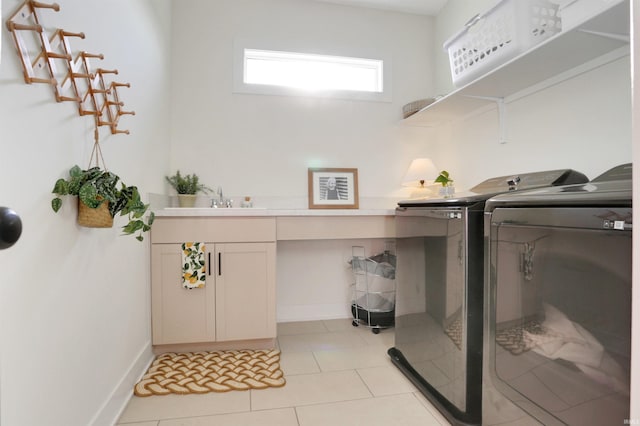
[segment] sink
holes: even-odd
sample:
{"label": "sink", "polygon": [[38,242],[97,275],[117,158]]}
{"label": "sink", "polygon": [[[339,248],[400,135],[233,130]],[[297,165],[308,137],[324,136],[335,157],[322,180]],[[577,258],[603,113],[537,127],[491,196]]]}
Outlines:
{"label": "sink", "polygon": [[266,207],[253,207],[249,208],[237,207],[223,208],[201,207],[165,207],[164,210],[188,211],[230,211],[239,210],[243,211],[258,210],[266,210]]}

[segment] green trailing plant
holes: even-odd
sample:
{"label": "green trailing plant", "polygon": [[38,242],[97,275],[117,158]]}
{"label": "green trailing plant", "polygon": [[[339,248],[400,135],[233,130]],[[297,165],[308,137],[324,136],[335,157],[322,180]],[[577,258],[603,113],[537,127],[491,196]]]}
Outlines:
{"label": "green trailing plant", "polygon": [[451,185],[453,183],[453,179],[450,178],[449,174],[450,173],[445,170],[444,170],[440,172],[439,176],[435,179],[434,183],[439,183],[444,187]]}
{"label": "green trailing plant", "polygon": [[108,203],[109,214],[114,218],[118,213],[122,216],[128,216],[129,221],[122,229],[125,236],[137,233],[136,240],[143,241],[143,233],[150,230],[155,217],[151,211],[145,223],[144,216],[150,206],[142,202],[137,186],[126,186],[117,175],[98,167],[94,167],[84,170],[76,165],[71,168],[67,179],[61,178],[57,180],[52,191],[57,196],[50,202],[54,212],[58,212],[62,205],[62,196],[71,195],[79,197],[80,201],[90,208],[97,208],[104,203]]}
{"label": "green trailing plant", "polygon": [[175,189],[178,194],[188,194],[193,195],[199,192],[207,193],[212,192],[212,189],[203,184],[199,182],[199,177],[195,174],[182,175],[178,169],[175,175],[171,176],[165,176],[168,183]]}

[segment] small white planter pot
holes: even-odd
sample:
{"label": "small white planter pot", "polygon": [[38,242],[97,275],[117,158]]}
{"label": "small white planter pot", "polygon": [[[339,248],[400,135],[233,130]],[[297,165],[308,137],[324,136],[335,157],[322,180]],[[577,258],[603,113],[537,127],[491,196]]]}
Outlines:
{"label": "small white planter pot", "polygon": [[193,194],[178,194],[178,199],[179,207],[194,207],[196,201],[197,195]]}

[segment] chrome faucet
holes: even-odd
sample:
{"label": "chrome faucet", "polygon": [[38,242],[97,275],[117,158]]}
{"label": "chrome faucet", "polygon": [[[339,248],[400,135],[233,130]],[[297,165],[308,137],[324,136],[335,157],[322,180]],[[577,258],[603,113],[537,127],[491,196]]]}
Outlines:
{"label": "chrome faucet", "polygon": [[218,197],[218,199],[214,198],[212,198],[211,203],[211,207],[214,208],[224,208],[224,207],[228,208],[233,207],[233,200],[229,199],[225,199],[223,195],[223,191],[221,186],[218,186],[216,193]]}
{"label": "chrome faucet", "polygon": [[224,207],[224,200],[223,196],[222,187],[220,186],[219,185],[216,191],[216,195],[218,196],[218,199],[214,198],[211,199],[211,208],[215,208]]}

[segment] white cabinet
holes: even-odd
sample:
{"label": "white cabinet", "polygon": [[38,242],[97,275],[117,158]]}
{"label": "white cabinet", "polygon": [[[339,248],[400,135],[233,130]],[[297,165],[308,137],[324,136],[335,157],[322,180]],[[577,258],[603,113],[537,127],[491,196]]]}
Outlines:
{"label": "white cabinet", "polygon": [[163,344],[193,343],[198,342],[215,341],[215,283],[208,279],[204,288],[194,289],[184,289],[181,280],[182,249],[180,244],[152,244],[151,251],[151,283],[152,313],[152,340],[154,345]]}
{"label": "white cabinet", "polygon": [[[157,218],[152,231],[151,242],[151,271],[152,327],[153,345],[202,343],[275,338],[276,332],[275,267],[276,263],[275,218]],[[205,242],[206,283],[203,288],[185,289],[182,285],[182,242]]]}
{"label": "white cabinet", "polygon": [[242,340],[262,338],[276,338],[275,297],[275,263],[276,243],[227,243],[215,245],[216,268],[214,272],[216,285],[216,301],[215,305],[216,319],[216,341]]}
{"label": "white cabinet", "polygon": [[550,85],[556,82],[551,80],[566,78],[629,54],[629,0],[616,0],[602,13],[570,29],[561,32],[504,64],[444,97],[404,120],[403,124],[419,126],[432,126],[464,116],[478,109],[546,82]]}

